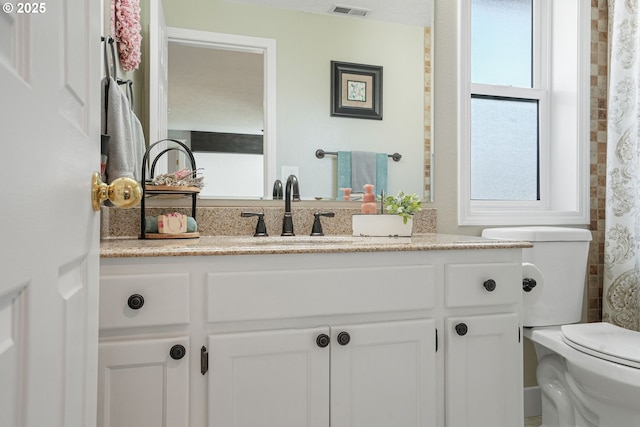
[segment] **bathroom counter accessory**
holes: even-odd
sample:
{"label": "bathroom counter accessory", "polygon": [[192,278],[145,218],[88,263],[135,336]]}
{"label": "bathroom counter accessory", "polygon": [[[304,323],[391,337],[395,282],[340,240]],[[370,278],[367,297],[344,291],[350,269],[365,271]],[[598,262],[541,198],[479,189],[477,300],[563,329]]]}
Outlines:
{"label": "bathroom counter accessory", "polygon": [[[162,239],[191,239],[200,237],[199,232],[192,232],[175,234],[167,233],[152,233],[146,232],[146,212],[145,199],[149,197],[163,195],[174,195],[182,197],[191,197],[191,217],[196,219],[196,209],[197,197],[201,188],[192,186],[150,185],[154,176],[155,168],[159,158],[170,151],[178,151],[184,153],[189,159],[192,173],[194,177],[197,170],[195,159],[191,151],[186,145],[179,141],[171,139],[165,139],[157,142],[149,146],[144,155],[142,165],[143,196],[141,202],[141,207],[140,230],[139,239],[151,239],[155,240]],[[162,142],[171,142],[177,144],[177,146],[166,148],[159,153],[151,162],[150,172],[149,177],[152,179],[146,179],[147,167],[147,163],[150,159],[151,150]]]}

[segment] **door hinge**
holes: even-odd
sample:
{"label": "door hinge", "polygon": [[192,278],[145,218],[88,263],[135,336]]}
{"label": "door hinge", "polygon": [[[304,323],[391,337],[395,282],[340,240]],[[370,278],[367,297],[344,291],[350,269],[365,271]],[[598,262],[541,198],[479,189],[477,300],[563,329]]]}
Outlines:
{"label": "door hinge", "polygon": [[522,342],[521,341],[521,329],[519,325],[518,327],[518,343]]}
{"label": "door hinge", "polygon": [[438,349],[438,331],[436,328],[435,333],[435,350],[437,353]]}
{"label": "door hinge", "polygon": [[205,346],[201,346],[201,355],[200,359],[201,365],[201,374],[204,375],[208,372],[208,354],[207,350]]}

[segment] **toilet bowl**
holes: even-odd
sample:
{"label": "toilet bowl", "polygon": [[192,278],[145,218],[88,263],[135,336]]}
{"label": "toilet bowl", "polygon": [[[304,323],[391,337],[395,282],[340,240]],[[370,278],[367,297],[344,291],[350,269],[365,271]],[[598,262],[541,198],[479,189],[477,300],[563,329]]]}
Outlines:
{"label": "toilet bowl", "polygon": [[[538,359],[537,378],[541,390],[542,406],[542,427],[565,427],[569,426],[592,427],[640,427],[640,333],[628,330],[606,323],[591,323],[549,327],[525,328],[525,335],[534,342]],[[599,340],[604,336],[610,338],[600,342]],[[576,331],[568,327],[581,327]]]}
{"label": "toilet bowl", "polygon": [[640,332],[631,331],[608,323],[578,323],[580,319],[590,234],[587,230],[555,227],[516,227],[484,230],[483,237],[530,241],[535,247],[523,250],[523,262],[535,265],[541,276],[542,286],[528,286],[523,298],[524,303],[523,314],[524,335],[534,343],[538,360],[537,379],[542,394],[542,427],[549,427],[640,427]]}

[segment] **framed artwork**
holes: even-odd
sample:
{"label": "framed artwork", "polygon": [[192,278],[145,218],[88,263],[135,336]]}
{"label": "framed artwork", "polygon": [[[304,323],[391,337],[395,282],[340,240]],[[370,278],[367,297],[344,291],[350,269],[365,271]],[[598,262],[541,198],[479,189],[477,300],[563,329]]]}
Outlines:
{"label": "framed artwork", "polygon": [[377,66],[331,61],[331,116],[346,117],[382,120],[382,66]]}

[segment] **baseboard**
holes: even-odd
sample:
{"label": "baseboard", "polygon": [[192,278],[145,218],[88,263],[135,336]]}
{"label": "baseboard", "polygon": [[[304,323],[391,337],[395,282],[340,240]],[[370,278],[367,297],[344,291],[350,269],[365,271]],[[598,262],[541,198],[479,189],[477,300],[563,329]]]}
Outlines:
{"label": "baseboard", "polygon": [[541,393],[539,385],[534,387],[525,387],[523,395],[524,395],[524,416],[527,417],[540,416],[542,411],[541,408]]}

